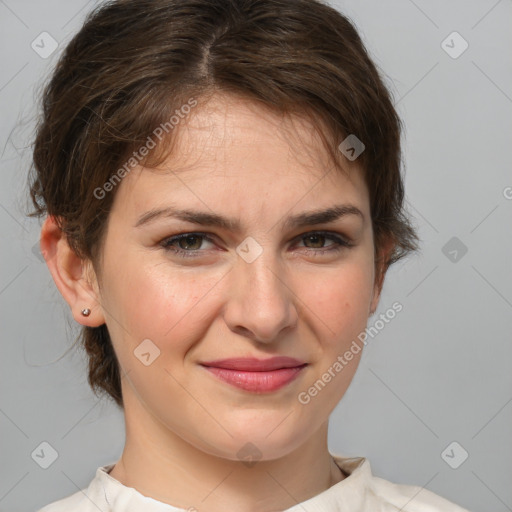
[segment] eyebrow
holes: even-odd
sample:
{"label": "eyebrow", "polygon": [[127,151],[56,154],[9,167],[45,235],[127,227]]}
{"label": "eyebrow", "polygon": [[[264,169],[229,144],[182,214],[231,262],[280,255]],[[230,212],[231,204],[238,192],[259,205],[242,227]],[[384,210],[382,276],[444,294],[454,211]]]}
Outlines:
{"label": "eyebrow", "polygon": [[[216,227],[221,228],[235,232],[241,232],[241,226],[238,220],[212,213],[186,209],[179,209],[168,207],[167,208],[155,209],[149,211],[140,216],[134,227],[140,227],[161,218],[174,218],[200,225]],[[348,204],[340,204],[325,209],[321,209],[305,212],[288,217],[285,222],[283,228],[290,229],[310,225],[315,225],[333,222],[343,217],[350,215],[355,215],[365,220],[364,214],[356,206]]]}

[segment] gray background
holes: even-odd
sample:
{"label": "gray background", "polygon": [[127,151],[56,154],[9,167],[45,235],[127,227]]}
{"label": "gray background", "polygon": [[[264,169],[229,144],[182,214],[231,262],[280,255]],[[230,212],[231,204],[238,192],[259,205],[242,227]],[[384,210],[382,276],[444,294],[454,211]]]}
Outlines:
{"label": "gray background", "polygon": [[[340,0],[331,3],[354,20],[378,65],[384,70],[406,128],[404,139],[407,201],[422,240],[422,253],[392,267],[387,277],[380,306],[370,325],[397,300],[405,309],[368,343],[358,373],[332,417],[329,442],[332,453],[369,457],[374,474],[392,481],[423,486],[474,511],[497,512],[512,511],[512,403],[511,340],[512,324],[511,224],[512,216],[512,102],[512,1]],[[26,176],[30,161],[30,139],[34,124],[34,94],[39,83],[49,72],[57,56],[95,2],[80,0],[23,1],[0,0],[0,101],[2,117],[0,131],[0,225],[2,240],[2,264],[0,268],[0,294],[2,337],[0,423],[1,432],[0,511],[31,511],[88,485],[98,466],[117,461],[124,443],[123,415],[111,402],[97,400],[87,386],[85,356],[70,348],[78,330],[46,267],[33,250],[38,241],[39,222],[24,217],[27,201]],[[46,60],[33,51],[30,43],[45,30],[59,42],[59,48]],[[44,440],[58,451],[58,459],[45,471],[30,456]],[[447,54],[440,43],[455,30],[469,43],[469,48],[456,59]],[[462,446],[450,453],[452,461],[460,460],[463,448],[470,456],[455,470],[440,455],[453,440]],[[454,42],[452,52],[461,48],[460,41]]]}

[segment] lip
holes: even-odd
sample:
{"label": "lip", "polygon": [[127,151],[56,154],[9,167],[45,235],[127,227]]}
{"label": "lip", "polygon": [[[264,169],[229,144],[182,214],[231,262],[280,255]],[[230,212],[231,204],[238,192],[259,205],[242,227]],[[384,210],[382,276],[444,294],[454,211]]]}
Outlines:
{"label": "lip", "polygon": [[270,371],[285,368],[291,368],[304,365],[307,362],[285,356],[277,356],[268,359],[246,358],[232,358],[205,362],[201,363],[203,366],[220,368],[232,370],[259,372]]}
{"label": "lip", "polygon": [[238,388],[251,392],[262,393],[275,391],[285,386],[297,378],[303,368],[307,367],[307,363],[290,357],[281,356],[262,360],[251,358],[238,358],[226,359],[202,363],[200,364],[216,377],[225,382]]}

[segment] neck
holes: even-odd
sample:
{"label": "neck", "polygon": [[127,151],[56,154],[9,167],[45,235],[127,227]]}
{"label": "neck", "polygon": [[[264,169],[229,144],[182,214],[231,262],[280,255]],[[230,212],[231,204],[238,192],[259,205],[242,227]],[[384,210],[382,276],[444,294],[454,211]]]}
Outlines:
{"label": "neck", "polygon": [[252,465],[236,460],[230,460],[207,453],[188,442],[147,414],[130,414],[125,409],[126,441],[122,456],[109,474],[126,486],[134,488],[143,495],[173,506],[186,509],[190,507],[211,512],[224,512],[229,509],[244,512],[267,512],[286,509],[313,497],[346,478],[334,461],[327,449],[327,421],[300,447],[280,458],[272,460],[260,460]]}

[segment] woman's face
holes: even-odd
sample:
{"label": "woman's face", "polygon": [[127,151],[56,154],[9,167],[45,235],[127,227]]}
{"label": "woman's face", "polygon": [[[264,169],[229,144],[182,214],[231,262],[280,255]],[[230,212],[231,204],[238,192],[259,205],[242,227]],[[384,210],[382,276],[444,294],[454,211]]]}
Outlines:
{"label": "woman's face", "polygon": [[[350,163],[348,178],[329,164],[324,148],[308,123],[295,120],[293,133],[284,128],[292,126],[245,101],[217,95],[209,104],[196,108],[178,127],[179,139],[173,156],[158,170],[135,168],[120,183],[109,219],[101,262],[102,278],[98,301],[124,374],[122,385],[127,421],[163,426],[165,435],[177,436],[207,453],[236,461],[248,441],[257,447],[263,460],[277,458],[295,450],[319,429],[348,388],[359,362],[360,351],[315,394],[307,391],[342,357],[366,326],[369,313],[376,305],[373,240],[368,194],[357,161]],[[258,375],[254,372],[239,374],[239,384],[223,381],[218,374],[237,379],[236,371],[209,371],[202,363],[231,358],[267,358],[286,355],[307,364],[299,370],[281,370]],[[349,207],[354,210],[329,220],[307,216],[325,210]],[[163,208],[168,213],[147,217],[147,212]],[[172,211],[192,212],[174,217]],[[180,241],[172,238],[184,234],[191,234]]]}

